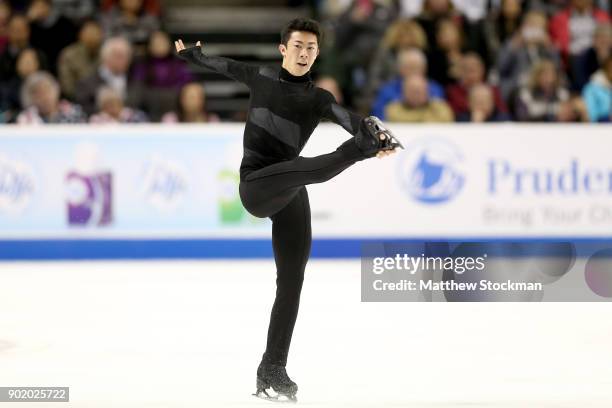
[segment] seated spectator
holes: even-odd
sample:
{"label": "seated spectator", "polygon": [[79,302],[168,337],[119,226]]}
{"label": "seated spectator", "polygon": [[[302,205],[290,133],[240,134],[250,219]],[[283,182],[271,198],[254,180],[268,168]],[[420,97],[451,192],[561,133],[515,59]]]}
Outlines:
{"label": "seated spectator", "polygon": [[[462,58],[460,65],[460,77],[457,83],[448,85],[446,89],[446,99],[456,115],[468,113],[469,107],[468,96],[471,88],[476,85],[485,84],[485,68],[482,60],[478,54],[474,52],[468,52]],[[506,113],[507,108],[497,87],[490,87],[494,97],[495,107],[499,112]]]}
{"label": "seated spectator", "polygon": [[595,30],[593,41],[593,45],[583,53],[577,57],[572,65],[574,90],[579,91],[584,87],[589,80],[592,74],[595,73],[606,59],[612,54],[612,25],[609,23],[599,23]]}
{"label": "seated spectator", "polygon": [[148,119],[144,112],[124,106],[124,101],[122,95],[114,89],[108,86],[104,86],[99,89],[97,96],[97,101],[98,113],[93,114],[90,118],[90,123],[96,124],[127,123],[140,123],[147,122]]}
{"label": "seated spectator", "polygon": [[4,111],[0,110],[0,124],[12,123],[12,119],[11,112],[7,111]]}
{"label": "seated spectator", "polygon": [[429,66],[428,76],[444,86],[456,81],[459,77],[459,65],[464,48],[463,45],[463,38],[460,30],[456,23],[451,20],[442,20],[437,26],[435,47],[429,52],[428,59],[428,68]]}
{"label": "seated spectator", "polygon": [[204,89],[199,83],[194,82],[184,85],[179,94],[178,105],[175,112],[168,112],[163,116],[161,121],[165,123],[186,123],[209,122],[218,122],[219,118],[216,114],[207,112],[206,105],[206,97]]}
{"label": "seated spectator", "polygon": [[141,56],[145,54],[146,44],[153,32],[159,29],[160,25],[158,17],[148,13],[143,6],[143,0],[119,0],[118,3],[102,16],[102,24],[106,37],[123,36],[135,47],[137,56]]}
{"label": "seated spectator", "polygon": [[16,73],[18,74],[0,86],[0,112],[9,112],[13,114],[21,110],[20,96],[21,88],[28,77],[41,69],[41,63],[38,58],[36,51],[31,48],[26,48],[20,52],[17,58],[16,67]]}
{"label": "seated spectator", "polygon": [[559,113],[561,104],[569,99],[569,93],[567,89],[562,86],[557,70],[556,66],[551,60],[544,60],[539,62],[533,67],[528,84],[520,89],[517,98],[515,118],[520,121],[529,121],[552,122],[556,121]]}
{"label": "seated spectator", "polygon": [[93,21],[88,21],[80,28],[78,41],[64,49],[59,56],[58,65],[58,74],[63,94],[70,99],[74,99],[76,90],[77,83],[92,74],[95,70],[99,62],[100,47],[102,42],[102,33],[101,28],[97,22]]}
{"label": "seated spectator", "polygon": [[[485,34],[485,27],[484,20],[479,18],[471,19],[460,11],[467,9],[464,1],[438,0],[425,0],[423,7],[423,11],[417,19],[425,31],[431,51],[445,51],[448,57],[448,49],[439,50],[437,44],[440,33],[440,24],[444,21],[452,21],[461,35],[461,48],[478,52],[488,63],[489,52]],[[445,85],[449,82],[444,81],[436,75],[430,73],[430,76]],[[430,59],[430,67],[434,66]],[[467,0],[471,3],[476,3],[472,0]]]}
{"label": "seated spectator", "polygon": [[583,91],[583,98],[587,107],[589,117],[591,122],[608,122],[612,121],[612,56],[609,56],[603,63],[600,69],[593,74],[590,81],[585,87]]}
{"label": "seated spectator", "polygon": [[158,121],[165,112],[174,108],[176,104],[177,93],[180,88],[194,79],[192,72],[186,62],[176,57],[172,52],[170,40],[167,34],[161,31],[157,31],[150,37],[147,55],[134,65],[133,73],[131,79],[132,84],[138,89],[141,95],[142,107],[154,121]]}
{"label": "seated spectator", "polygon": [[441,21],[448,20],[455,22],[458,26],[461,25],[462,20],[462,16],[456,12],[451,1],[449,0],[425,0],[421,11],[416,20],[425,32],[428,44],[433,47],[437,42],[436,38],[438,35],[438,26]]}
{"label": "seated spectator", "polygon": [[525,16],[520,31],[505,43],[498,55],[497,68],[499,75],[499,84],[502,96],[506,102],[513,100],[515,91],[526,83],[532,68],[534,64],[543,59],[554,61],[557,68],[561,69],[560,59],[557,51],[550,41],[547,32],[547,18],[543,13],[536,11],[530,11]]}
{"label": "seated spectator", "polygon": [[542,12],[549,16],[553,16],[565,8],[566,8],[570,0],[526,0],[525,2],[527,7],[533,10],[537,10]]}
{"label": "seated spectator", "polygon": [[343,104],[344,99],[339,85],[337,81],[333,77],[329,76],[322,76],[315,81],[315,85],[320,88],[324,89],[328,91],[333,95],[335,99],[338,104]]}
{"label": "seated spectator", "polygon": [[491,87],[483,83],[479,83],[470,88],[469,97],[469,111],[460,113],[457,117],[457,122],[475,122],[479,123],[486,122],[497,122],[511,120],[507,113],[499,111],[495,105],[494,95]]}
{"label": "seated spectator", "polygon": [[177,90],[187,83],[193,81],[193,76],[190,69],[184,61],[175,57],[172,51],[170,39],[166,33],[162,31],[155,31],[149,39],[148,50],[146,57],[134,65],[132,80],[141,83],[147,87],[172,89]]}
{"label": "seated spectator", "polygon": [[424,0],[400,0],[400,11],[402,17],[413,18],[417,16],[422,13],[423,9],[423,4]]}
{"label": "seated spectator", "polygon": [[[30,27],[28,21],[24,15],[16,14],[11,17],[8,26],[8,42],[3,53],[0,56],[0,83],[13,79],[16,75],[16,61],[19,54],[26,48],[33,48],[30,43]],[[47,68],[47,60],[44,54],[39,50],[34,48],[38,56],[38,60],[41,61],[41,66]]]}
{"label": "seated spectator", "polygon": [[414,75],[405,79],[403,83],[403,97],[402,101],[393,102],[386,107],[385,112],[386,120],[394,122],[452,122],[454,118],[452,111],[448,105],[443,100],[430,100],[428,96],[427,81],[423,76]]}
{"label": "seated spectator", "polygon": [[488,0],[452,0],[454,7],[459,11],[466,17],[468,21],[473,22],[484,20],[488,10]]}
{"label": "seated spectator", "polygon": [[375,55],[369,68],[368,86],[370,90],[369,94],[372,95],[379,90],[382,84],[394,78],[397,74],[398,56],[401,50],[415,48],[425,51],[427,48],[427,41],[426,36],[422,28],[414,20],[406,19],[400,19],[391,25],[387,30],[384,37],[379,45]]}
{"label": "seated spectator", "polygon": [[601,10],[594,7],[592,0],[571,0],[569,7],[559,12],[553,16],[550,22],[550,32],[552,41],[561,51],[563,57],[568,63],[571,58],[579,55],[592,46],[593,36],[597,23],[608,22],[609,18],[608,14]]}
{"label": "seated spectator", "polygon": [[501,0],[501,4],[498,8],[491,11],[487,17],[485,25],[486,38],[488,42],[488,47],[492,53],[491,60],[495,61],[500,48],[508,40],[514,36],[519,29],[521,24],[521,20],[523,16],[523,0]]}
{"label": "seated spectator", "polygon": [[[160,0],[143,0],[143,6],[144,10],[149,14],[159,17],[161,16],[162,9]],[[101,8],[103,12],[109,11],[117,4],[119,0],[101,0]]]}
{"label": "seated spectator", "polygon": [[56,74],[57,70],[57,60],[61,50],[75,41],[75,27],[72,22],[60,14],[54,7],[51,0],[33,0],[28,9],[27,16],[30,21],[31,31],[31,44],[45,53],[51,72]]}
{"label": "seated spectator", "polygon": [[54,79],[52,75],[46,72],[36,72],[28,77],[22,88],[21,96],[24,109],[17,117],[17,124],[24,124],[63,123],[82,123],[86,122],[86,117],[80,106],[71,103],[65,100],[60,100],[60,88],[58,82]]}
{"label": "seated spectator", "polygon": [[72,21],[75,26],[81,26],[86,21],[94,17],[97,11],[97,0],[53,0],[53,4],[58,13]]}
{"label": "seated spectator", "polygon": [[584,102],[581,97],[573,96],[575,97],[570,97],[570,99],[561,103],[559,109],[557,116],[557,122],[589,122],[589,116],[587,108]]}
{"label": "seated spectator", "polygon": [[76,88],[75,99],[78,104],[80,104],[88,115],[93,114],[95,109],[95,102],[98,88],[104,85],[108,85],[116,90],[125,98],[127,106],[138,106],[136,99],[138,95],[130,88],[128,81],[128,72],[132,54],[131,47],[125,38],[119,37],[107,39],[102,46],[100,53],[101,63],[92,74],[79,82]]}
{"label": "seated spectator", "polygon": [[346,103],[360,110],[368,103],[368,90],[367,85],[368,69],[388,26],[394,21],[397,14],[396,5],[391,2],[383,2],[371,0],[351,0],[349,6],[338,18],[333,27],[333,48],[329,49],[321,48],[321,58],[324,68],[320,72],[325,75],[330,75],[337,79],[342,88]]}
{"label": "seated spectator", "polygon": [[453,0],[453,5],[459,12],[462,17],[460,24],[460,28],[464,34],[464,45],[466,49],[477,53],[481,57],[487,68],[491,67],[494,62],[494,54],[487,36],[486,22],[485,18],[490,7],[488,0]]}
{"label": "seated spectator", "polygon": [[[382,119],[385,119],[385,107],[392,102],[401,100],[403,96],[403,80],[408,77],[415,75],[424,76],[427,70],[427,61],[423,52],[418,49],[405,49],[399,52],[397,70],[399,74],[396,78],[388,82],[381,87],[373,104],[372,109],[372,114]],[[444,99],[444,91],[440,84],[433,80],[427,80],[428,92],[429,99]]]}

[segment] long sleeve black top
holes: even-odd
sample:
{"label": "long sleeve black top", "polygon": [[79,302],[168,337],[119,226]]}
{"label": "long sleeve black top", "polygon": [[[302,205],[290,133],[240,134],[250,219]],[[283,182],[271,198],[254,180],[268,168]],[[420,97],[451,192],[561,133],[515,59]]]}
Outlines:
{"label": "long sleeve black top", "polygon": [[328,119],[338,124],[354,136],[363,131],[362,117],[338,105],[330,92],[314,85],[309,73],[301,76],[294,76],[282,67],[259,66],[240,62],[224,57],[204,55],[198,45],[181,51],[179,55],[191,63],[208,68],[247,85],[250,91],[250,96],[247,121],[244,129],[243,146],[244,150],[240,170],[241,181],[249,172],[281,161],[293,159],[298,156],[321,119]]}

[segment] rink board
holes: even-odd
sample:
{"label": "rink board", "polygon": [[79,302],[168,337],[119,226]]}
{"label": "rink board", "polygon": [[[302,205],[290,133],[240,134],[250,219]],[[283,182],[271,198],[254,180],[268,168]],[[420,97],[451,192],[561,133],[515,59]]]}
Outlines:
{"label": "rink board", "polygon": [[[217,124],[213,125],[131,126],[92,126],[4,127],[0,139],[0,259],[209,258],[271,257],[270,239],[271,221],[250,216],[241,205],[237,190],[244,124]],[[503,124],[489,125],[391,126],[407,149],[389,158],[361,161],[327,182],[308,186],[312,217],[313,257],[357,257],[363,241],[450,239],[459,241],[508,240],[576,240],[594,242],[612,237],[612,166],[607,155],[612,145],[610,125],[535,125]],[[336,125],[322,123],[313,135],[301,155],[312,156],[332,151],[350,135]]]}

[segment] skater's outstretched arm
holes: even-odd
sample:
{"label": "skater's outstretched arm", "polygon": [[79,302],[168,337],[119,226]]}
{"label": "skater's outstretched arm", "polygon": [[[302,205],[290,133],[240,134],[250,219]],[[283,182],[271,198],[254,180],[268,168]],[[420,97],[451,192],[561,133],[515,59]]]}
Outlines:
{"label": "skater's outstretched arm", "polygon": [[[370,133],[365,123],[365,118],[339,105],[336,101],[334,97],[329,91],[321,89],[321,106],[320,104],[321,117],[328,119],[341,126],[347,131],[359,139],[366,138],[369,136],[365,136]],[[397,150],[393,149],[392,150],[380,151],[375,155],[380,158],[394,153]],[[381,140],[387,136],[380,135]]]}
{"label": "skater's outstretched arm", "polygon": [[333,95],[328,90],[321,89],[321,116],[343,127],[348,132],[355,136],[360,132],[368,131],[363,126],[363,118],[355,113],[343,107],[337,103]]}
{"label": "skater's outstretched arm", "polygon": [[194,46],[186,48],[180,39],[174,42],[179,57],[193,64],[211,69],[234,80],[244,83],[249,86],[257,74],[259,68],[256,66],[237,61],[229,58],[217,56],[211,56],[203,54],[200,41]]}

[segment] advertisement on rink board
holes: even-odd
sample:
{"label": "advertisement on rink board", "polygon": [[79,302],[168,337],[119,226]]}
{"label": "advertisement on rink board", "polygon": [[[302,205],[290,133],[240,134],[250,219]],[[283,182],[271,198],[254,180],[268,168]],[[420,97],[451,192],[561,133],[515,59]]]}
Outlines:
{"label": "advertisement on rink board", "polygon": [[[391,127],[407,148],[390,158],[363,160],[343,171],[330,182],[308,185],[314,238],[388,238],[553,237],[592,238],[609,237],[612,226],[612,167],[606,154],[610,141],[607,127],[524,125],[460,126],[413,126],[396,124]],[[228,237],[238,239],[269,236],[270,220],[254,217],[243,208],[238,193],[243,125],[239,124],[220,124],[199,126],[53,127],[5,127],[0,139],[0,239],[100,237],[109,238],[201,238]],[[300,155],[309,156],[331,152],[350,135],[336,125],[324,124],[316,130]]]}

